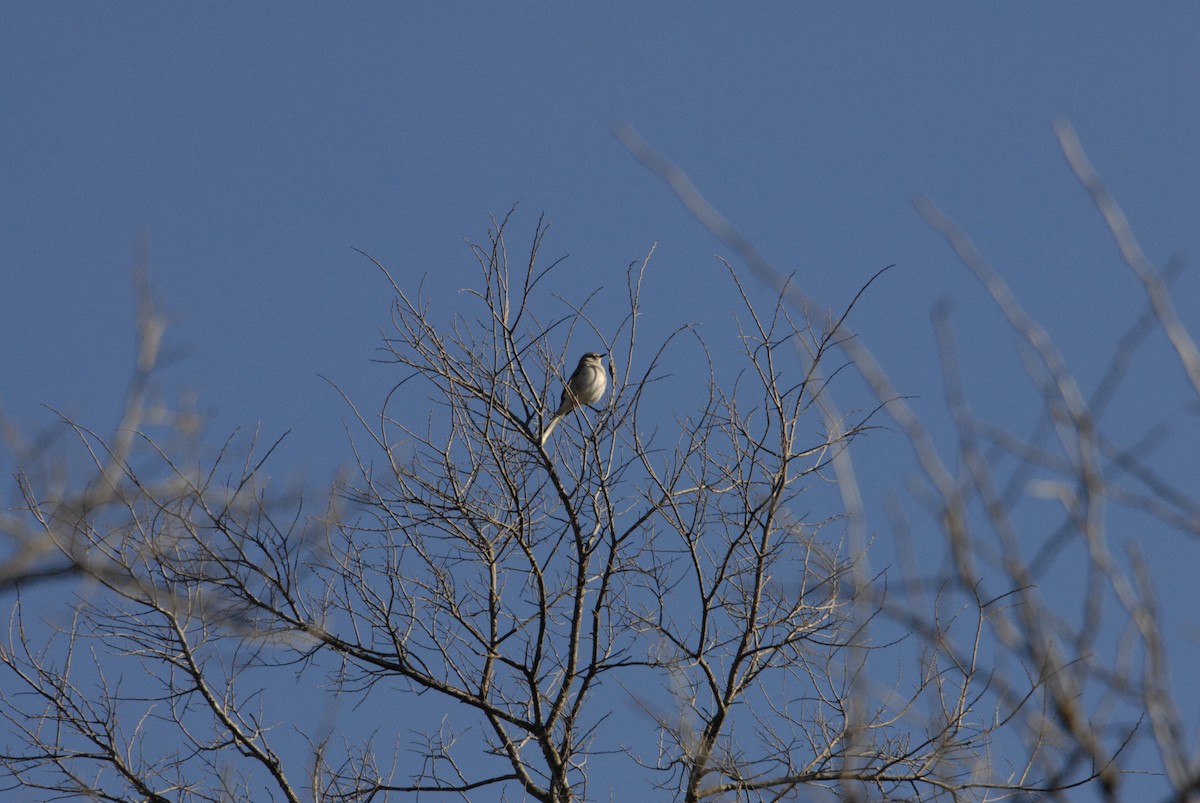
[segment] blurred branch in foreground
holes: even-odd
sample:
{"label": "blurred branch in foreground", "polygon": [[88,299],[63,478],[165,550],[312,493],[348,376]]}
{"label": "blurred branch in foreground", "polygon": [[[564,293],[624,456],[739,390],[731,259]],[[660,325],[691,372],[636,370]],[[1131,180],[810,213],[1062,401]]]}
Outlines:
{"label": "blurred branch in foreground", "polygon": [[[916,526],[899,504],[888,504],[904,578],[877,600],[885,619],[890,619],[901,633],[913,633],[936,664],[989,666],[986,692],[971,702],[975,709],[987,705],[1010,738],[994,744],[987,773],[1010,764],[1019,783],[1041,778],[1043,799],[1067,799],[1080,784],[1107,799],[1120,799],[1131,775],[1164,775],[1173,801],[1191,800],[1200,790],[1200,762],[1192,753],[1197,723],[1185,724],[1178,712],[1194,708],[1173,688],[1160,597],[1191,598],[1190,589],[1167,590],[1145,555],[1188,545],[1170,537],[1200,534],[1200,507],[1162,448],[1178,422],[1104,418],[1155,322],[1165,334],[1194,393],[1200,394],[1200,358],[1195,342],[1171,302],[1168,284],[1177,264],[1161,274],[1148,263],[1125,216],[1089,162],[1070,124],[1060,121],[1055,129],[1067,161],[1107,222],[1123,258],[1145,289],[1147,309],[1130,322],[1090,400],[1047,331],[1023,309],[1013,291],[970,242],[966,233],[926,199],[916,201],[918,211],[980,282],[1025,348],[1026,366],[1042,411],[1027,437],[973,415],[946,308],[938,308],[935,321],[956,444],[947,453],[861,339],[846,336],[838,343],[908,440],[922,475],[913,488],[929,520]],[[653,152],[629,127],[617,135],[637,158],[665,181],[703,225],[737,252],[756,279],[777,288],[783,277],[703,198],[681,170]],[[813,302],[797,291],[785,297],[797,309],[808,309]],[[941,567],[912,554],[944,549]],[[1041,498],[1058,501],[1060,514],[1047,516]],[[949,608],[964,620],[949,627],[944,613]],[[1176,674],[1187,674],[1189,662],[1176,657]],[[1179,401],[1178,410],[1195,409],[1195,397]],[[838,473],[843,485],[853,469]],[[1114,540],[1112,521],[1122,522]],[[860,599],[875,598],[862,587]]]}

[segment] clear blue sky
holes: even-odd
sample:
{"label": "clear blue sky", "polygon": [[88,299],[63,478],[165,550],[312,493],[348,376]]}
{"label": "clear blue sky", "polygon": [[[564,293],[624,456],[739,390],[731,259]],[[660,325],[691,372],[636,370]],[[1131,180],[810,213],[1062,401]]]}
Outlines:
{"label": "clear blue sky", "polygon": [[[687,170],[703,193],[814,299],[839,310],[879,267],[896,264],[862,303],[852,324],[923,413],[938,416],[941,394],[928,312],[940,297],[954,301],[963,360],[982,412],[1015,427],[1008,387],[1022,379],[1010,333],[947,248],[910,207],[914,195],[926,195],[961,224],[1055,338],[1087,386],[1142,303],[1099,218],[1066,167],[1051,129],[1055,118],[1069,118],[1155,263],[1200,254],[1200,7],[1194,3],[560,4],[6,3],[0,9],[0,403],[17,422],[35,428],[53,420],[39,404],[51,404],[102,430],[113,423],[130,369],[134,325],[130,270],[139,239],[149,241],[153,283],[172,318],[169,342],[184,353],[163,376],[167,389],[195,388],[217,434],[261,423],[267,436],[294,431],[275,472],[304,471],[315,481],[348,457],[341,425],[346,409],[317,375],[329,376],[367,405],[395,378],[369,360],[388,319],[389,289],[354,247],[374,255],[412,288],[427,274],[429,292],[448,318],[476,273],[463,239],[484,240],[489,218],[519,204],[511,233],[522,248],[540,211],[553,223],[544,254],[568,255],[561,286],[621,288],[625,267],[659,243],[646,293],[660,302],[663,331],[690,321],[718,328],[729,320],[728,289],[714,254],[730,255],[611,136],[614,123],[631,122],[656,149]],[[1177,367],[1163,356],[1125,406],[1130,416],[1176,414],[1183,396]],[[1196,332],[1200,283],[1192,270],[1176,285],[1178,304]],[[867,471],[866,483],[898,483],[904,472],[892,463]]]}

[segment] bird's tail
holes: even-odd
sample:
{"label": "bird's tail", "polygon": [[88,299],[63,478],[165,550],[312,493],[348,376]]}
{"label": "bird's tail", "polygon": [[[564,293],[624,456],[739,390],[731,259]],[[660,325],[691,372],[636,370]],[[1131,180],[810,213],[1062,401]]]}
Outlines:
{"label": "bird's tail", "polygon": [[560,418],[557,414],[551,418],[542,432],[540,440],[540,445],[545,446],[546,443],[552,432],[556,426]]}

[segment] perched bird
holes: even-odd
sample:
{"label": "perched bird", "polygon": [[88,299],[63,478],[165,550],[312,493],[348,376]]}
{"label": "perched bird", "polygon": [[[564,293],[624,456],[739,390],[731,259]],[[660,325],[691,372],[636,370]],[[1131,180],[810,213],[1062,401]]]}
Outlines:
{"label": "perched bird", "polygon": [[602,398],[607,388],[607,377],[605,368],[602,362],[603,354],[589,352],[582,356],[577,367],[564,387],[558,409],[548,423],[542,433],[540,442],[544,446],[561,417],[581,406],[594,404]]}

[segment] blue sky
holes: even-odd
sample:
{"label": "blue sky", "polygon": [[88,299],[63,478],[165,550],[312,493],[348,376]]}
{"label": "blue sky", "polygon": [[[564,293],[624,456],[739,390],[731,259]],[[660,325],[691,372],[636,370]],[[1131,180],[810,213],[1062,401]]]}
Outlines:
{"label": "blue sky", "polygon": [[[730,256],[612,136],[613,125],[626,122],[688,174],[713,203],[814,299],[839,311],[879,267],[896,265],[861,303],[851,323],[919,409],[936,419],[942,395],[928,314],[939,298],[953,302],[962,358],[981,413],[1015,426],[1026,405],[1008,391],[1023,380],[1011,334],[943,242],[921,221],[909,202],[923,194],[963,225],[1033,314],[1046,325],[1085,384],[1095,380],[1119,335],[1141,308],[1138,292],[1095,211],[1065,165],[1051,129],[1054,119],[1069,118],[1156,264],[1200,253],[1200,10],[1194,3],[595,4],[70,4],[12,3],[0,6],[0,234],[0,403],[11,418],[32,429],[52,422],[46,403],[101,429],[114,422],[129,372],[133,339],[132,263],[139,241],[148,242],[153,283],[172,320],[168,341],[181,355],[162,375],[169,392],[195,388],[217,434],[261,424],[267,437],[293,432],[276,473],[299,472],[319,481],[349,457],[342,426],[346,408],[319,376],[328,376],[369,407],[395,379],[370,359],[388,319],[389,289],[356,247],[385,263],[401,283],[425,285],[447,321],[476,272],[463,238],[483,241],[492,216],[519,204],[509,233],[522,248],[542,211],[552,223],[544,254],[570,256],[554,286],[563,293],[603,286],[618,301],[625,268],[658,244],[647,285],[660,334],[690,321],[719,334],[729,321],[728,289],[715,254]],[[1177,367],[1160,353],[1119,415],[1177,416],[1186,398]],[[1175,287],[1182,312],[1195,330],[1200,283],[1189,269]],[[891,462],[867,467],[865,483],[900,485]]]}
{"label": "blue sky", "polygon": [[[6,5],[3,11],[4,173],[0,188],[0,254],[8,278],[0,309],[5,350],[0,398],[17,416],[35,416],[42,401],[105,418],[118,404],[131,344],[130,266],[139,237],[149,241],[154,282],[174,320],[173,342],[189,351],[174,376],[199,388],[224,426],[259,421],[326,439],[328,419],[339,404],[314,377],[321,372],[354,386],[387,309],[387,290],[350,247],[366,250],[404,276],[430,275],[461,287],[472,273],[462,238],[483,239],[488,217],[517,204],[526,231],[541,210],[553,221],[549,248],[571,256],[569,269],[602,285],[658,242],[656,275],[666,286],[698,271],[699,287],[714,281],[716,244],[610,136],[613,124],[628,120],[657,148],[686,169],[703,192],[782,269],[797,271],[809,295],[838,308],[876,268],[899,266],[856,322],[891,362],[908,359],[914,342],[927,357],[929,306],[941,295],[978,306],[970,282],[908,204],[914,194],[928,195],[968,229],[1040,317],[1068,315],[1054,333],[1066,336],[1085,315],[1110,313],[1125,297],[1098,291],[1125,282],[1098,221],[1064,167],[1050,128],[1053,118],[1067,116],[1123,202],[1154,260],[1196,251],[1197,119],[1197,12],[1190,4],[1156,5],[1154,14],[1117,4],[966,6],[817,6],[747,11],[629,4],[584,10],[360,6],[357,10],[270,5],[117,5]],[[722,315],[723,295],[698,294],[696,320]],[[1083,292],[1083,300],[1064,309],[1058,298]]]}

